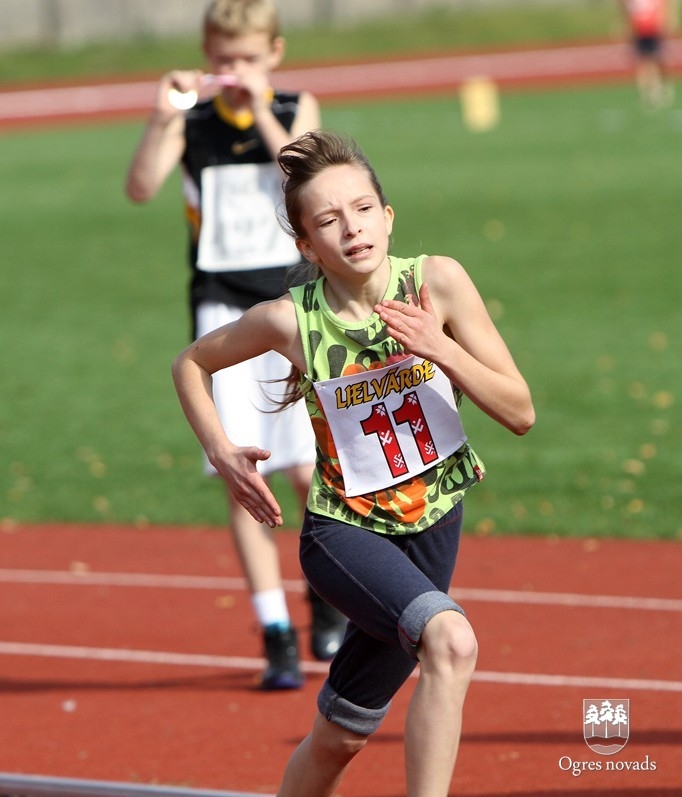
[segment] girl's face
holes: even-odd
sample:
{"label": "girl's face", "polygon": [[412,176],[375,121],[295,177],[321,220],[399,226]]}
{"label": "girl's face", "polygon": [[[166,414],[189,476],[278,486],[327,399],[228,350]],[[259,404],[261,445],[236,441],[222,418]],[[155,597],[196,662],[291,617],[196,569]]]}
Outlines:
{"label": "girl's face", "polygon": [[331,271],[350,276],[371,273],[386,261],[394,214],[390,206],[383,206],[365,170],[360,166],[341,165],[325,168],[300,191],[301,223],[306,236],[296,241],[299,250],[307,259],[316,264],[326,273]]}

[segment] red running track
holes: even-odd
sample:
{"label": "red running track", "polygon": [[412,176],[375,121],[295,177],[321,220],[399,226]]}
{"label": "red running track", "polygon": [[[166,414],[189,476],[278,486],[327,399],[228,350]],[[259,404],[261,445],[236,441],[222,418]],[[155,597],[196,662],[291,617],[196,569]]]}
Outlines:
{"label": "red running track", "polygon": [[[388,61],[378,61],[278,70],[277,84],[292,90],[308,89],[325,102],[389,95],[454,92],[468,79],[485,75],[503,87],[533,86],[563,82],[573,83],[594,80],[624,80],[632,77],[632,51],[628,42],[609,42],[497,52],[443,54]],[[147,113],[152,104],[157,82],[153,80],[127,81],[83,85],[19,88],[0,92],[0,127],[101,117],[132,116]],[[672,73],[682,72],[682,39],[672,39],[666,43],[666,63]]]}
{"label": "red running track", "polygon": [[[254,687],[262,664],[259,638],[229,535],[216,530],[69,526],[7,527],[0,537],[0,772],[274,794],[285,762],[310,725],[325,668],[308,656],[307,611],[296,560],[296,533],[280,533],[280,546],[292,614],[301,631],[308,682],[302,691],[264,694]],[[466,536],[452,592],[465,607],[480,639],[480,661],[467,703],[461,752],[451,794],[471,797],[597,795],[664,797],[682,794],[682,579],[682,547],[679,543]],[[410,681],[394,702],[386,721],[354,764],[338,792],[341,797],[397,797],[403,793],[402,736],[404,717],[414,681]],[[593,753],[583,741],[582,699],[630,699],[630,739],[622,751],[611,758]],[[576,776],[570,770],[575,765],[602,767]]]}
{"label": "red running track", "polygon": [[[230,539],[216,530],[53,527],[5,527],[0,543],[0,772],[273,793],[290,752],[310,727],[325,668],[306,657],[307,685],[298,693],[262,694],[254,687],[262,664],[259,639]],[[482,652],[467,703],[463,739],[452,794],[474,797],[529,796],[679,797],[682,793],[682,619],[682,545],[676,543],[466,537],[453,589],[476,628]],[[599,46],[437,58],[280,72],[280,82],[296,89],[298,82],[327,100],[395,92],[452,91],[466,78],[484,73],[506,86],[593,79],[623,79],[631,73],[627,46],[610,43]],[[150,106],[153,82],[24,90],[0,92],[0,126],[142,113]],[[403,793],[402,727],[413,681],[398,695],[386,720],[343,782],[338,797],[397,797]],[[630,739],[622,752],[609,758],[591,752],[582,738],[582,699],[630,699]],[[296,534],[281,534],[281,548],[291,608],[307,649],[307,612],[296,562]],[[678,40],[667,49],[672,70],[682,69],[682,46]]]}

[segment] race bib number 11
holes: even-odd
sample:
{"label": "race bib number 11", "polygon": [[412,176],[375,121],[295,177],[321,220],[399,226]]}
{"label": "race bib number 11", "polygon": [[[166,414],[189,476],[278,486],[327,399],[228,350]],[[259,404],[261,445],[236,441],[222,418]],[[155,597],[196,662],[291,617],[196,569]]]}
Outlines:
{"label": "race bib number 11", "polygon": [[387,488],[418,475],[458,450],[466,439],[449,380],[433,363],[410,356],[395,365],[316,383],[314,387],[327,419],[338,454],[346,495],[350,497]]}

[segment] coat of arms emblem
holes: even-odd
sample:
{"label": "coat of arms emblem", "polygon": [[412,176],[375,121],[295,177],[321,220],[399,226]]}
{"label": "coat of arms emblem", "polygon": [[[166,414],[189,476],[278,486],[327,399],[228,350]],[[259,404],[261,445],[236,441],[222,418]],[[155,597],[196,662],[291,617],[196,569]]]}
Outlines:
{"label": "coat of arms emblem", "polygon": [[602,755],[613,755],[623,749],[629,738],[629,699],[603,699],[597,700],[583,699],[583,725],[585,742],[593,751]]}

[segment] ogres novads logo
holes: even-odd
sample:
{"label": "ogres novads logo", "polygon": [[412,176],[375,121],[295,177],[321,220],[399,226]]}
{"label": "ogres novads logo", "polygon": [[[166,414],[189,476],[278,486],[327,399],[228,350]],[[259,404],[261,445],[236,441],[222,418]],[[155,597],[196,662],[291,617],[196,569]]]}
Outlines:
{"label": "ogres novads logo", "polygon": [[624,748],[629,738],[629,699],[601,699],[597,700],[583,699],[583,730],[585,742],[591,750],[602,755],[613,755]]}
{"label": "ogres novads logo", "polygon": [[[584,699],[582,709],[583,737],[590,750],[601,756],[607,756],[606,760],[588,755],[587,760],[574,759],[570,756],[562,755],[558,763],[560,771],[569,773],[574,777],[579,777],[584,773],[599,773],[608,778],[610,773],[639,772],[656,772],[659,764],[647,754],[640,760],[628,760],[616,755],[626,746],[629,738],[630,718],[630,701],[626,699]],[[647,789],[646,794],[654,793]]]}

